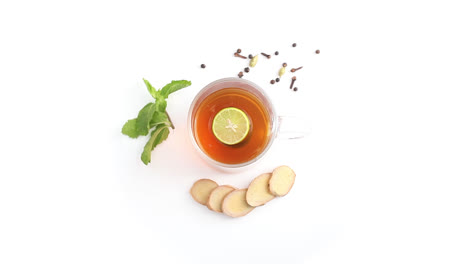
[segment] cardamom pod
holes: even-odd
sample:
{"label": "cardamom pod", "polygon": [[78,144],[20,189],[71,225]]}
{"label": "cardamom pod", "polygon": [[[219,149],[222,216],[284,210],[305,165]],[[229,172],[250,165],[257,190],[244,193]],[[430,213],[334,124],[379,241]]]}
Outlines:
{"label": "cardamom pod", "polygon": [[282,74],[283,76],[286,70],[285,66],[284,68],[283,66],[279,71],[279,75],[281,78]]}
{"label": "cardamom pod", "polygon": [[258,55],[254,56],[251,60],[249,64],[250,66],[251,67],[255,67],[257,63],[258,59]]}

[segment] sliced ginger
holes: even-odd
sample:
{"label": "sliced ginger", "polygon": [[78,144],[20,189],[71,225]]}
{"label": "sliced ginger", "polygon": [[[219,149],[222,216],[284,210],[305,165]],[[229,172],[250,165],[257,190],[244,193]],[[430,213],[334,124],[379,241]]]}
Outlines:
{"label": "sliced ginger", "polygon": [[272,175],[271,173],[264,173],[254,179],[250,184],[247,191],[246,196],[246,200],[249,205],[254,207],[262,205],[275,198],[275,195],[271,194],[269,188],[269,182]]}
{"label": "sliced ginger", "polygon": [[203,205],[206,205],[208,201],[210,194],[214,189],[218,187],[217,183],[211,180],[207,179],[200,179],[194,183],[190,191],[191,194],[194,200]]}
{"label": "sliced ginger", "polygon": [[207,207],[211,210],[218,212],[222,212],[222,206],[224,198],[230,193],[236,189],[236,188],[233,187],[228,185],[221,185],[223,186],[219,186],[213,190],[209,196],[208,202],[207,203]]}
{"label": "sliced ginger", "polygon": [[269,182],[269,189],[272,194],[276,196],[283,196],[287,194],[289,192],[293,185],[295,180],[295,176],[296,176],[293,170],[287,166],[281,166],[273,170],[272,175]]}
{"label": "sliced ginger", "polygon": [[233,217],[241,217],[251,212],[256,207],[262,205],[275,198],[288,194],[294,184],[296,175],[294,171],[287,166],[281,166],[274,169],[272,173],[265,173],[258,176],[252,181],[247,189],[237,189],[231,186],[227,185],[218,186],[217,182],[207,179],[202,179],[195,182],[191,188],[190,192],[194,200],[201,204],[205,205],[211,210],[218,212],[222,212],[227,215]]}
{"label": "sliced ginger", "polygon": [[247,202],[246,199],[246,195],[247,189],[238,189],[240,190],[235,190],[230,193],[225,197],[222,205],[222,209],[223,213],[229,216],[234,217],[238,217],[243,216],[247,214],[252,211],[255,207],[250,206]]}

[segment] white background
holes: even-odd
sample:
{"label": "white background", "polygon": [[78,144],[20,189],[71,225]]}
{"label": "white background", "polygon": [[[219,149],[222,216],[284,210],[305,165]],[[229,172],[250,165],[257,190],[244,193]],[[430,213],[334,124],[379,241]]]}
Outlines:
{"label": "white background", "polygon": [[[468,258],[468,67],[467,10],[465,1],[202,1],[47,1],[0,1],[0,263],[468,263]],[[221,173],[202,162],[189,143],[185,126],[190,101],[205,84],[222,77],[235,76],[247,62],[231,55],[239,47],[247,53],[280,51],[280,55],[268,61],[263,58],[246,78],[266,88],[280,114],[301,115],[313,128],[312,136],[300,141],[277,141],[267,158],[248,171],[232,174]],[[193,201],[188,192],[193,182],[201,178],[211,178],[219,183],[244,187],[256,176],[283,164],[291,166],[297,173],[296,183],[289,195],[255,210],[244,218],[234,219],[212,212]],[[121,126],[151,100],[141,80],[144,76],[159,88],[171,80],[184,79],[193,81],[191,87],[170,96],[168,108],[176,127],[167,140],[153,152],[153,162],[147,167],[138,160],[146,139],[133,140],[120,134]],[[289,72],[277,86],[268,84],[282,63],[304,67],[297,75],[299,92],[293,93],[288,88]],[[202,62],[208,66],[203,71],[199,66]]]}

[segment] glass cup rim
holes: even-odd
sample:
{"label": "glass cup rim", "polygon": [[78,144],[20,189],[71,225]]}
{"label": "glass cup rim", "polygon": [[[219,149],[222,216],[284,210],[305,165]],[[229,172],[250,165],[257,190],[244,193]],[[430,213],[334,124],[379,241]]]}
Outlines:
{"label": "glass cup rim", "polygon": [[[202,88],[193,99],[189,110],[187,119],[189,136],[192,144],[200,155],[206,160],[210,163],[219,167],[226,168],[238,168],[245,167],[254,163],[260,160],[268,151],[272,145],[277,135],[278,129],[278,117],[276,111],[272,102],[269,97],[262,88],[258,85],[251,81],[239,78],[231,77],[223,78],[211,82]],[[200,147],[196,141],[193,131],[192,124],[193,112],[196,104],[200,99],[206,90],[207,90],[214,86],[226,82],[241,82],[258,91],[263,97],[262,103],[268,104],[270,110],[268,111],[272,119],[271,136],[267,145],[263,151],[258,155],[254,158],[248,161],[242,163],[236,164],[229,164],[223,163],[213,159],[204,152]],[[214,92],[229,87],[222,87],[212,92]]]}

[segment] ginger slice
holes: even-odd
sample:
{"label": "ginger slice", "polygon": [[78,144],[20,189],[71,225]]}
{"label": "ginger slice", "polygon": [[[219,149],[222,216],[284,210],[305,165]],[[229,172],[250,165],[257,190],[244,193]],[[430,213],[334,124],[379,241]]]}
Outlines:
{"label": "ginger slice", "polygon": [[237,189],[233,187],[228,185],[223,185],[217,187],[213,190],[209,196],[207,204],[207,207],[211,210],[218,212],[222,212],[222,206],[224,198],[231,192]]}
{"label": "ginger slice", "polygon": [[269,189],[272,194],[276,196],[283,196],[287,194],[289,192],[293,185],[295,180],[295,176],[296,176],[293,170],[287,166],[281,166],[273,170],[272,175],[269,182]]}
{"label": "ginger slice", "polygon": [[246,201],[246,195],[247,189],[238,189],[240,190],[235,190],[226,196],[224,200],[222,205],[222,209],[223,213],[229,216],[234,217],[238,217],[243,216],[247,214],[252,211],[255,207],[250,206]]}
{"label": "ginger slice", "polygon": [[271,173],[264,173],[254,179],[250,184],[247,191],[246,196],[246,200],[249,205],[254,207],[262,205],[275,198],[275,195],[271,194],[269,188],[269,182],[272,175]]}
{"label": "ginger slice", "polygon": [[203,205],[206,205],[211,192],[219,185],[217,183],[211,180],[207,179],[200,179],[194,183],[190,191],[191,194],[194,200]]}

